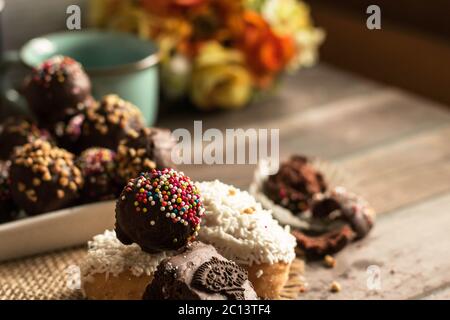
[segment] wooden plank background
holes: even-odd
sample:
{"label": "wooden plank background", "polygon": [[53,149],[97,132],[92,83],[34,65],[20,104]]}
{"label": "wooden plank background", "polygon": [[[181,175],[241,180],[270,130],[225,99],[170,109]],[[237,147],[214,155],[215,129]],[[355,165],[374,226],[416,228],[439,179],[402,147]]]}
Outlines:
{"label": "wooden plank background", "polygon": [[[381,298],[398,299],[450,299],[450,113],[446,107],[391,87],[383,86],[323,64],[287,79],[281,92],[261,103],[253,105],[241,112],[203,114],[187,109],[178,116],[163,117],[157,124],[175,129],[181,127],[192,128],[194,120],[203,119],[203,128],[280,128],[280,154],[285,158],[295,152],[319,157],[331,163],[349,176],[354,190],[364,196],[377,210],[379,218],[374,230],[368,238],[351,245],[336,256],[338,266],[334,269],[326,269],[320,262],[308,263],[306,270],[306,277],[309,287],[306,293],[300,294],[299,299],[377,299]],[[224,165],[220,166],[190,165],[182,167],[184,171],[195,179],[202,180],[219,179],[245,189],[251,182],[254,166],[246,165]],[[382,285],[381,291],[369,291],[366,286],[366,268],[370,265],[380,266]],[[342,286],[342,291],[336,294],[328,292],[331,281],[338,281]]]}

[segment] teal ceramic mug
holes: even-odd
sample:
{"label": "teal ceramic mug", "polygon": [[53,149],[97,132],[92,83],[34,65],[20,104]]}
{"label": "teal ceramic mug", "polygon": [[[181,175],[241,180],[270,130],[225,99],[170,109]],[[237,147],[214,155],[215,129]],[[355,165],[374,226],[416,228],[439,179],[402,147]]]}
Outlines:
{"label": "teal ceramic mug", "polygon": [[[158,84],[159,79],[157,66],[159,58],[157,46],[150,41],[141,39],[130,34],[92,30],[75,32],[64,32],[51,34],[29,40],[18,52],[6,52],[3,63],[9,66],[19,62],[29,68],[35,67],[45,60],[55,55],[65,55],[73,58],[82,64],[92,81],[94,97],[98,99],[107,94],[115,93],[122,98],[131,102],[140,108],[149,126],[154,124],[157,114],[159,89]],[[23,104],[16,95],[11,94],[11,90],[6,90],[8,100],[16,100],[16,104]]]}

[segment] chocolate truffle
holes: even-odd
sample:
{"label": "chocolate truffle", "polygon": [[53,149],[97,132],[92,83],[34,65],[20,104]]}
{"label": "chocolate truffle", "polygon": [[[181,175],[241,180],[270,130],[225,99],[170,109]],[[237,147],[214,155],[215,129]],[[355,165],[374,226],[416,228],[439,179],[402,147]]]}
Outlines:
{"label": "chocolate truffle", "polygon": [[106,95],[101,101],[90,108],[86,108],[83,114],[80,133],[77,144],[81,151],[90,147],[101,147],[116,150],[120,141],[130,135],[136,136],[138,131],[144,127],[144,121],[140,110],[132,104],[121,99],[116,95]]}
{"label": "chocolate truffle", "polygon": [[113,199],[119,194],[119,189],[115,175],[116,169],[116,161],[115,163],[116,154],[111,150],[103,148],[90,148],[83,151],[76,161],[76,165],[80,168],[82,176],[84,177],[84,185],[81,191],[82,199],[87,202],[98,200],[106,200]]}
{"label": "chocolate truffle", "polygon": [[44,127],[51,126],[58,121],[63,120],[79,111],[79,104],[82,103],[91,96],[91,84],[87,75],[80,64],[71,58],[63,56],[55,56],[43,62],[39,67],[35,68],[25,82],[24,94],[32,111]]}
{"label": "chocolate truffle", "polygon": [[194,242],[186,247],[180,254],[166,259],[161,262],[158,267],[153,280],[147,287],[143,297],[144,300],[258,300],[257,296],[251,284],[248,279],[247,271],[240,267],[236,263],[226,259],[218,253],[214,247],[200,242]]}
{"label": "chocolate truffle", "polygon": [[174,250],[182,247],[189,242],[194,240],[200,227],[200,223],[204,210],[198,191],[190,179],[181,172],[170,169],[158,170],[154,169],[149,172],[141,173],[136,179],[131,179],[123,190],[116,204],[116,223],[115,228],[118,239],[125,244],[137,243],[145,252],[152,253],[167,250]]}
{"label": "chocolate truffle", "polygon": [[174,164],[171,160],[171,152],[175,145],[175,141],[172,136],[170,131],[166,129],[152,128],[144,128],[139,131],[137,135],[131,135],[121,141],[118,147],[118,174],[123,181],[127,181],[131,178],[138,176],[139,173],[155,169],[173,168]]}
{"label": "chocolate truffle", "polygon": [[82,125],[85,118],[84,111],[89,108],[93,108],[96,104],[96,101],[92,98],[88,98],[83,102],[79,104],[80,110],[76,114],[69,117],[63,120],[59,121],[52,125],[49,129],[56,140],[59,147],[64,148],[74,153],[79,154],[82,150],[80,148],[78,141],[81,135]]}
{"label": "chocolate truffle", "polygon": [[42,130],[38,128],[36,124],[32,121],[23,117],[17,116],[6,118],[0,125],[0,159],[5,160],[9,159],[13,152],[14,148],[21,146],[25,144],[33,141],[40,138],[46,140],[51,140],[50,135],[46,130]]}
{"label": "chocolate truffle", "polygon": [[34,215],[63,208],[72,205],[79,195],[79,192],[83,184],[83,178],[79,169],[74,164],[74,155],[65,150],[55,147],[45,141],[38,139],[21,147],[16,149],[12,158],[10,173],[12,184],[12,194],[14,201],[18,204],[30,215]]}
{"label": "chocolate truffle", "polygon": [[7,222],[13,220],[17,217],[18,213],[18,209],[14,203],[11,193],[11,181],[9,175],[10,165],[10,161],[0,161],[0,223]]}
{"label": "chocolate truffle", "polygon": [[279,171],[274,175],[269,176],[263,187],[265,194],[274,202],[286,208],[296,215],[301,213],[309,209],[312,199],[315,194],[323,192],[327,189],[327,185],[322,174],[315,169],[308,158],[296,155],[291,157],[289,160],[281,164]]}

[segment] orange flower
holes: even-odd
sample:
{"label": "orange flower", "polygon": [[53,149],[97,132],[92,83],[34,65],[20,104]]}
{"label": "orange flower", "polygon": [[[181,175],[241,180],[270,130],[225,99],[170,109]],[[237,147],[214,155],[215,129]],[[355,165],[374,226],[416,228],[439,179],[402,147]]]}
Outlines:
{"label": "orange flower", "polygon": [[281,36],[273,32],[268,24],[258,13],[251,11],[246,11],[243,16],[244,22],[244,29],[240,43],[240,46],[244,52],[247,58],[247,63],[256,77],[259,81],[260,85],[264,86],[269,84],[271,79],[287,65],[294,56],[296,48],[293,39],[289,36]]}
{"label": "orange flower", "polygon": [[193,7],[200,5],[208,1],[209,0],[140,0],[140,4],[148,11],[152,13],[165,15],[177,13],[181,9]]}

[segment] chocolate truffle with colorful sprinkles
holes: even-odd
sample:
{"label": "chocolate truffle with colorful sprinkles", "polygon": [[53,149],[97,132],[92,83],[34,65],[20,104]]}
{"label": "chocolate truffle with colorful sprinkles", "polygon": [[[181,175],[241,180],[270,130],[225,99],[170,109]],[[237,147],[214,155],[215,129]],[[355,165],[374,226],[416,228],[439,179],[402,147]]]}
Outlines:
{"label": "chocolate truffle with colorful sprinkles", "polygon": [[117,202],[116,209],[116,223],[115,228],[118,239],[125,244],[137,243],[143,250],[150,253],[179,249],[196,238],[204,211],[200,195],[197,189],[190,179],[181,172],[167,168],[163,170],[154,170],[140,174],[137,178],[131,179],[123,190]]}
{"label": "chocolate truffle with colorful sprinkles", "polygon": [[83,118],[80,124],[80,134],[77,143],[80,151],[91,147],[101,147],[116,150],[120,141],[129,136],[137,136],[139,130],[144,127],[144,119],[139,109],[134,105],[120,98],[119,96],[111,94],[103,97],[100,102],[95,104],[92,108],[88,108],[82,113]]}
{"label": "chocolate truffle with colorful sprinkles", "polygon": [[15,148],[40,138],[46,140],[51,140],[50,134],[45,130],[41,130],[32,120],[19,116],[12,116],[5,119],[0,125],[0,159],[5,160],[9,159]]}
{"label": "chocolate truffle with colorful sprinkles", "polygon": [[15,219],[18,213],[18,209],[14,202],[12,198],[11,191],[11,180],[9,176],[10,161],[0,161],[0,223],[8,222]]}
{"label": "chocolate truffle with colorful sprinkles", "polygon": [[21,147],[16,149],[12,158],[10,173],[12,184],[12,195],[15,202],[30,215],[34,215],[59,209],[72,205],[79,196],[79,192],[83,185],[84,180],[80,170],[74,163],[74,155],[63,149],[58,148],[45,141],[38,139]]}
{"label": "chocolate truffle with colorful sprinkles", "polygon": [[40,124],[46,127],[52,125],[57,121],[63,120],[79,111],[79,104],[82,103],[91,96],[91,82],[80,63],[69,57],[63,56],[55,56],[43,62],[39,67],[33,69],[30,76],[26,78],[25,82],[24,93],[30,108],[38,119]]}
{"label": "chocolate truffle with colorful sprinkles", "polygon": [[81,192],[83,200],[87,202],[98,200],[104,200],[113,199],[119,194],[119,188],[115,174],[116,168],[116,153],[111,150],[103,148],[89,148],[82,152],[80,156],[76,159],[76,164],[80,169],[85,181],[84,185]]}

